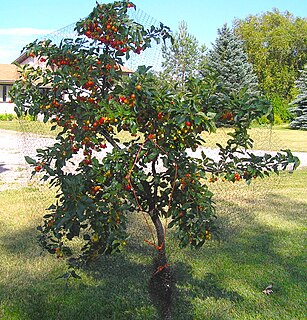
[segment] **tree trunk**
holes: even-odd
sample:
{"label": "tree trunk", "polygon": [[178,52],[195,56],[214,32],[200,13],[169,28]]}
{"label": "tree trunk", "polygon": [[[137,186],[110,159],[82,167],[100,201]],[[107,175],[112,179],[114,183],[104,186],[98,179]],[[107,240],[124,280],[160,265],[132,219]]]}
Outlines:
{"label": "tree trunk", "polygon": [[158,247],[157,248],[157,255],[154,260],[154,272],[150,280],[149,289],[151,297],[159,313],[161,320],[169,320],[172,318],[171,315],[172,295],[174,283],[172,274],[170,268],[167,263],[166,253],[165,248],[165,231],[162,223],[157,213],[152,209],[150,216],[155,228],[157,236]]}
{"label": "tree trunk", "polygon": [[[153,302],[159,313],[161,320],[170,320],[171,318],[172,290],[173,292],[173,279],[170,268],[167,263],[166,250],[165,251],[166,245],[165,232],[164,227],[160,219],[156,205],[158,190],[158,185],[153,184],[153,189],[151,192],[151,188],[148,182],[143,185],[145,190],[147,190],[149,209],[149,214],[155,228],[157,237],[157,255],[154,260],[154,271],[149,284],[149,292]],[[152,173],[154,177],[156,174],[156,167],[158,156],[152,163]]]}
{"label": "tree trunk", "polygon": [[153,212],[155,211],[153,209],[152,212],[150,215],[152,221],[155,227],[156,232],[157,236],[158,256],[158,262],[160,263],[160,267],[166,266],[167,262],[165,247],[165,231],[162,223],[157,213]]}

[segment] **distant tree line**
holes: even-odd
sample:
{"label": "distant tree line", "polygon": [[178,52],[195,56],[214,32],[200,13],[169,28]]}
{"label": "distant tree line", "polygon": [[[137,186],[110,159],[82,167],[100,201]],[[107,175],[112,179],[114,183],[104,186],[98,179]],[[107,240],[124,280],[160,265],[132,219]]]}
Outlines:
{"label": "distant tree line", "polygon": [[[218,104],[218,94],[227,94],[231,100],[237,95],[260,95],[266,98],[271,104],[274,111],[274,123],[291,122],[291,127],[297,129],[306,129],[301,122],[302,114],[307,118],[306,101],[300,97],[306,97],[306,69],[303,71],[307,61],[307,18],[296,17],[288,11],[280,12],[277,8],[259,15],[251,15],[244,19],[235,19],[232,28],[225,25],[218,29],[218,36],[209,51],[204,45],[200,45],[195,37],[189,34],[187,25],[184,21],[179,24],[179,28],[174,36],[175,40],[173,45],[168,47],[164,46],[162,70],[159,74],[159,79],[173,86],[177,83],[178,90],[184,90],[185,82],[191,77],[214,79],[216,91],[215,97]],[[268,121],[264,117],[258,121],[262,123]]]}

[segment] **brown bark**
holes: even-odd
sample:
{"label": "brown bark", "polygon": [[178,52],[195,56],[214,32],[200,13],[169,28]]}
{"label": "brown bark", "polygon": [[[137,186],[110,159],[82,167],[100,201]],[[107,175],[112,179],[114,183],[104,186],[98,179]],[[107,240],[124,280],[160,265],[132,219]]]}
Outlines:
{"label": "brown bark", "polygon": [[167,263],[167,260],[165,248],[165,232],[164,227],[157,213],[153,209],[150,213],[151,219],[154,225],[156,230],[158,246],[157,249],[157,255],[154,260],[154,272],[150,280],[149,289],[152,300],[158,311],[161,320],[171,320],[172,318],[171,314],[172,306],[172,296],[174,284],[173,276],[170,268]]}
{"label": "brown bark", "polygon": [[[173,279],[170,268],[167,263],[165,236],[165,230],[158,213],[156,205],[158,190],[158,186],[154,184],[152,192],[151,193],[151,188],[148,182],[143,185],[148,194],[149,214],[154,225],[157,237],[157,255],[154,260],[154,271],[149,283],[149,290],[152,300],[158,311],[161,320],[171,320],[171,315],[172,296],[173,288]],[[152,173],[154,177],[156,174],[156,160],[152,164]]]}
{"label": "brown bark", "polygon": [[158,258],[157,256],[157,258],[161,268],[166,266],[167,262],[165,247],[165,231],[162,223],[158,215],[155,211],[155,210],[150,211],[150,216],[153,223],[154,224],[157,236]]}

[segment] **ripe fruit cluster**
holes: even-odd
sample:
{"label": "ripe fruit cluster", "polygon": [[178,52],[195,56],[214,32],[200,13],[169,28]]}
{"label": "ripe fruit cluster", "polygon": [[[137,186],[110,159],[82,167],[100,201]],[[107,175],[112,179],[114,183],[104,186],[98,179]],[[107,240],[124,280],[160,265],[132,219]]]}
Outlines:
{"label": "ripe fruit cluster", "polygon": [[227,121],[234,121],[234,115],[232,111],[226,111],[222,114],[221,118],[222,120]]}
{"label": "ripe fruit cluster", "polygon": [[[106,10],[104,6],[102,5],[98,6],[98,10],[96,16],[92,19],[87,19],[80,27],[79,31],[87,37],[94,40],[98,41],[103,44],[108,48],[114,49],[124,54],[131,50],[139,55],[143,50],[142,41],[139,42],[138,40],[132,39],[128,36],[126,30],[127,26],[121,22],[123,11],[118,11],[115,5],[110,11]],[[134,5],[131,3],[126,3],[125,11],[130,8],[134,8]]]}
{"label": "ripe fruit cluster", "polygon": [[[242,179],[241,175],[237,172],[236,172],[232,174],[227,174],[220,180],[224,182],[226,181],[230,181],[233,182],[240,181]],[[207,180],[211,183],[217,182],[220,179],[216,176],[213,176],[211,177]],[[243,178],[247,180],[249,175],[245,172],[243,176]]]}
{"label": "ripe fruit cluster", "polygon": [[45,164],[44,162],[37,162],[35,167],[34,168],[35,172],[40,172],[43,168]]}
{"label": "ripe fruit cluster", "polygon": [[194,132],[194,127],[190,121],[186,121],[183,127],[179,128],[175,131],[174,131],[173,135],[173,139],[174,141],[183,142],[187,142],[186,139],[189,139],[188,133],[190,133]]}
{"label": "ripe fruit cluster", "polygon": [[94,83],[93,79],[89,79],[88,81],[83,84],[83,88],[87,89],[89,90],[94,88],[95,86],[95,81]]}
{"label": "ripe fruit cluster", "polygon": [[36,165],[38,166],[34,166],[36,167],[34,168],[36,172],[40,172],[42,168],[42,166],[40,165]]}
{"label": "ripe fruit cluster", "polygon": [[[69,57],[61,56],[57,56],[59,57],[55,57],[51,60],[52,64],[58,66],[58,67],[66,65],[70,66],[75,65],[79,62],[78,61],[77,59],[73,59]],[[41,60],[43,59],[45,58],[41,58]]]}
{"label": "ripe fruit cluster", "polygon": [[190,186],[188,185],[195,184],[197,178],[197,180],[201,179],[198,177],[194,177],[189,173],[188,173],[181,179],[180,180],[180,188],[183,192],[184,191]]}
{"label": "ripe fruit cluster", "polygon": [[128,96],[123,96],[123,95],[118,98],[114,98],[115,101],[119,101],[121,103],[130,106],[128,107],[133,107],[135,105],[136,101],[136,95],[134,94],[132,94]]}
{"label": "ripe fruit cluster", "polygon": [[47,110],[53,107],[56,108],[61,109],[62,105],[62,103],[56,100],[54,100],[49,104],[42,104],[40,107],[40,109],[45,110]]}

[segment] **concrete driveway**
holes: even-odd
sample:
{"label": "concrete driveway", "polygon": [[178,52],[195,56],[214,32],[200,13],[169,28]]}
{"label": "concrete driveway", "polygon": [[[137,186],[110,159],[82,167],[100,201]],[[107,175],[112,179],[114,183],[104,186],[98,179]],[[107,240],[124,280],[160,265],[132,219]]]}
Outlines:
{"label": "concrete driveway", "polygon": [[40,137],[36,135],[11,131],[3,130],[0,129],[0,190],[19,187],[21,185],[27,185],[30,180],[32,170],[24,159],[24,155],[35,156],[36,152],[36,149],[43,146],[52,144],[53,139]]}
{"label": "concrete driveway", "polygon": [[[0,129],[0,191],[9,188],[16,188],[28,184],[30,180],[32,170],[24,159],[24,155],[35,157],[37,147],[38,148],[42,148],[53,143],[54,139],[50,138],[44,137],[29,133],[23,133],[5,130]],[[294,152],[294,154],[300,158],[301,162],[300,167],[307,167],[307,153],[299,152]],[[218,158],[218,149],[203,149],[207,155],[213,158]],[[196,153],[190,153],[197,158],[200,154],[200,147]],[[254,151],[261,154],[264,151]],[[110,150],[108,147],[106,151]]]}

